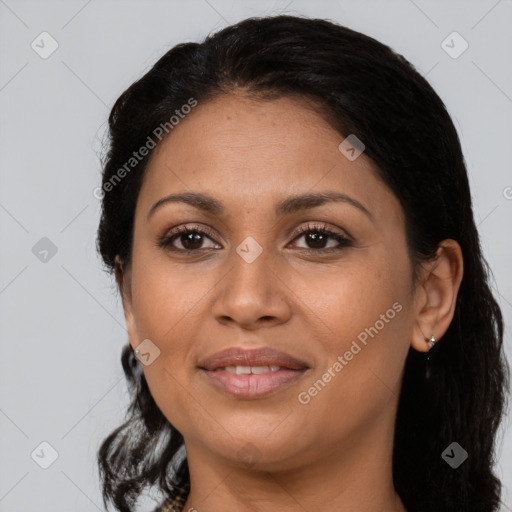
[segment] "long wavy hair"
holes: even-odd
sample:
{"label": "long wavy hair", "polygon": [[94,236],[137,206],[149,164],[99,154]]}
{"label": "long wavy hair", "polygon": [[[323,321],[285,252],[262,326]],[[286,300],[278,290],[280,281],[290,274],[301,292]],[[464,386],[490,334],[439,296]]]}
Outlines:
{"label": "long wavy hair", "polygon": [[[395,488],[409,512],[489,512],[498,510],[502,485],[493,470],[495,460],[495,441],[506,404],[509,370],[503,351],[503,318],[490,284],[491,271],[483,255],[474,218],[467,172],[458,134],[442,100],[412,64],[389,47],[368,36],[327,20],[285,16],[248,19],[208,36],[202,43],[179,44],[164,54],[145,75],[130,86],[116,101],[109,116],[108,151],[102,162],[102,212],[96,245],[110,275],[115,271],[115,256],[130,263],[136,202],[151,151],[119,180],[111,181],[136,150],[146,144],[158,126],[168,125],[170,117],[193,97],[199,104],[239,88],[258,99],[293,95],[314,100],[319,106],[319,113],[344,137],[354,133],[366,146],[365,153],[377,166],[379,175],[397,197],[405,213],[408,249],[415,270],[434,256],[439,243],[448,237],[457,241],[463,251],[464,271],[453,320],[444,336],[431,353],[428,379],[425,375],[425,354],[410,348],[406,361],[396,420],[393,454],[393,476]],[[190,486],[183,436],[163,415],[151,394],[140,365],[128,343],[122,351],[121,360],[132,399],[124,422],[101,443],[98,458],[104,505],[113,504],[119,512],[129,512],[146,488],[156,489],[171,499]],[[440,456],[454,440],[469,453],[467,460],[454,470]]]}

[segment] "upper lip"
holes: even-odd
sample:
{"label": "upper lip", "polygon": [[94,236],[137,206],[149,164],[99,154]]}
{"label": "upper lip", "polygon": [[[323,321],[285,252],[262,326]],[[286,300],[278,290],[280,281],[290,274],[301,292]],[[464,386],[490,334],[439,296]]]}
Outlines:
{"label": "upper lip", "polygon": [[200,362],[199,367],[209,370],[213,370],[230,366],[278,366],[296,370],[301,370],[309,367],[306,363],[284,352],[269,347],[265,347],[254,349],[246,349],[238,347],[232,347],[216,353],[204,359]]}

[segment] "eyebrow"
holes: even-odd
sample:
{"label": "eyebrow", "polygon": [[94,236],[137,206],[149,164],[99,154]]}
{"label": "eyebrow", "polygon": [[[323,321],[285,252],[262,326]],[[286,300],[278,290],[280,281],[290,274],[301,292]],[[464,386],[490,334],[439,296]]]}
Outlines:
{"label": "eyebrow", "polygon": [[[326,191],[327,192],[309,193],[299,195],[291,196],[277,203],[275,209],[276,215],[282,215],[291,214],[302,210],[311,209],[325,204],[331,202],[339,202],[348,204],[358,209],[373,221],[373,216],[370,211],[366,208],[358,201],[343,193]],[[171,194],[160,199],[153,205],[148,213],[148,219],[160,208],[164,205],[169,203],[182,202],[205,212],[215,215],[220,215],[224,214],[225,210],[224,206],[216,199],[204,193],[192,192]]]}

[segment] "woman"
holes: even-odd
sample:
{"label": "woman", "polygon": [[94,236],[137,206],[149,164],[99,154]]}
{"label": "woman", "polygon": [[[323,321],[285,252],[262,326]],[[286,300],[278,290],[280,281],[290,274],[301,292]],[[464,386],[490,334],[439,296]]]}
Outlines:
{"label": "woman", "polygon": [[105,501],[120,511],[131,511],[144,489],[156,486],[164,498],[159,511],[304,510],[432,512],[499,510],[501,484],[493,471],[494,441],[504,407],[508,370],[502,351],[503,318],[489,285],[489,273],[475,225],[466,169],[457,133],[442,101],[422,76],[403,57],[370,37],[328,21],[281,16],[244,21],[210,36],[201,44],[185,43],[170,50],[117,100],[109,117],[110,143],[102,180],[102,216],[98,232],[98,248],[109,272],[114,272],[123,302],[129,340],[121,360],[134,397],[126,421],[104,441],[98,454]]}

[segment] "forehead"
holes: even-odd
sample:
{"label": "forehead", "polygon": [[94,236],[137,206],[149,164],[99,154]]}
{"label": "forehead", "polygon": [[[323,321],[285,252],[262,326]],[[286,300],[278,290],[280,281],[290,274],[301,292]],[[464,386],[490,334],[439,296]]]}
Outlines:
{"label": "forehead", "polygon": [[401,213],[397,199],[379,177],[374,164],[364,153],[352,162],[337,148],[345,137],[332,128],[313,105],[297,98],[285,97],[268,100],[254,100],[242,95],[222,95],[197,106],[175,126],[170,134],[156,148],[148,165],[139,198],[140,210],[147,213],[153,204],[167,194],[191,191],[203,192],[214,196],[228,208],[241,209],[252,206],[273,208],[276,201],[289,195],[328,190],[345,193],[362,203],[377,216],[384,214],[400,217]]}

